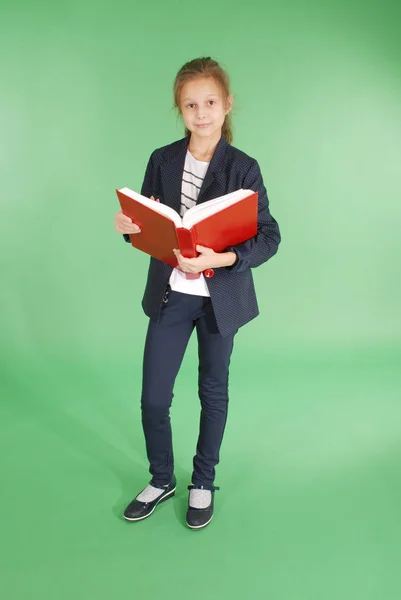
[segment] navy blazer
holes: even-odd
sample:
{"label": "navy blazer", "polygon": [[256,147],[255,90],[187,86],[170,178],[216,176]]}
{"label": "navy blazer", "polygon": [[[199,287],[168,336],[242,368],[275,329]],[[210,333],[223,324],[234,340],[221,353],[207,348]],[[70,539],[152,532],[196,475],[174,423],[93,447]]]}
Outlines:
{"label": "navy blazer", "polygon": [[[256,236],[243,243],[227,248],[237,254],[236,262],[230,267],[214,268],[214,277],[206,279],[219,331],[223,337],[234,332],[259,314],[251,268],[256,268],[276,254],[281,239],[278,224],[269,211],[269,201],[257,161],[238,149],[230,145],[222,135],[211,160],[199,193],[197,204],[242,188],[258,191],[258,230]],[[182,174],[190,135],[182,139],[154,151],[149,160],[140,194],[148,197],[153,196],[174,209],[180,212]],[[145,291],[142,301],[142,307],[146,315],[152,319],[159,321],[163,297],[173,268],[151,256]],[[125,240],[129,242],[129,236],[124,234]]]}

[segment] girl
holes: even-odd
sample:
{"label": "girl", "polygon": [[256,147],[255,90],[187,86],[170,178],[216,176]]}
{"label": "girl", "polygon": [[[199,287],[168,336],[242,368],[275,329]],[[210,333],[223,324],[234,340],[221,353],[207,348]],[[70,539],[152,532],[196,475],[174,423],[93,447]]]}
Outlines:
{"label": "girl", "polygon": [[[153,151],[147,166],[141,194],[169,205],[181,214],[194,205],[242,188],[258,191],[258,228],[256,237],[218,253],[198,245],[199,257],[187,259],[175,248],[179,268],[173,268],[152,257],[141,307],[149,319],[144,351],[141,408],[142,423],[152,480],[125,509],[124,518],[129,521],[138,521],[150,516],[158,504],[173,496],[176,488],[169,409],[172,403],[174,383],[192,332],[196,327],[198,343],[199,369],[198,392],[201,404],[200,425],[189,495],[186,522],[191,529],[201,529],[211,521],[213,514],[215,472],[227,418],[229,366],[234,337],[239,328],[259,314],[251,269],[264,263],[276,253],[280,242],[280,233],[277,223],[270,213],[268,199],[257,161],[233,146],[230,118],[233,97],[230,92],[229,77],[217,62],[208,57],[191,60],[180,69],[174,81],[174,104],[185,123],[185,138]],[[115,217],[115,228],[129,242],[129,234],[139,233],[140,229],[120,210]],[[187,278],[187,274],[201,273],[199,278]],[[204,273],[214,276],[205,279]]]}

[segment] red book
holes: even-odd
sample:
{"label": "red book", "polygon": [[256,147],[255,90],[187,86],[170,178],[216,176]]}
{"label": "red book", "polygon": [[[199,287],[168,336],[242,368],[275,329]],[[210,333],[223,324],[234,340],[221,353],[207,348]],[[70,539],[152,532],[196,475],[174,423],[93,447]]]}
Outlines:
{"label": "red book", "polygon": [[[123,213],[131,218],[140,227],[141,233],[129,235],[133,246],[173,267],[177,267],[178,263],[173,251],[174,248],[179,248],[183,257],[194,258],[200,254],[195,249],[197,244],[210,248],[219,253],[229,246],[240,243],[255,236],[257,232],[258,192],[241,189],[231,193],[202,203],[187,210],[183,217],[170,207],[145,197],[126,187],[116,191]],[[186,274],[193,278],[201,274]]]}

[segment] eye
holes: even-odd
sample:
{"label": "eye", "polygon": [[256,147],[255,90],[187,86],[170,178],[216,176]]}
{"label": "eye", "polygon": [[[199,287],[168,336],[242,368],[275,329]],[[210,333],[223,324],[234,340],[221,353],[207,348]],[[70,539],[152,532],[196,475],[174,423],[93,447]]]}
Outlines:
{"label": "eye", "polygon": [[209,100],[209,104],[214,104],[217,102],[214,100]]}
{"label": "eye", "polygon": [[195,104],[194,103],[190,103],[186,106],[190,108],[191,108],[195,106]]}

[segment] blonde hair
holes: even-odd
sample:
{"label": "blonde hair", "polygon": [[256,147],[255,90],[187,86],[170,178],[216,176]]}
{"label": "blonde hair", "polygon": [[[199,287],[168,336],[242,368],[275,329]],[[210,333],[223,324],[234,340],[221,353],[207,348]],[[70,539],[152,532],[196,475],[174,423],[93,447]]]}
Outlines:
{"label": "blonde hair", "polygon": [[[213,77],[221,89],[223,96],[224,102],[227,103],[228,96],[230,95],[230,83],[228,75],[216,61],[209,57],[198,58],[184,64],[177,74],[174,82],[173,89],[174,106],[181,115],[180,104],[180,96],[182,88],[187,82],[199,77]],[[222,134],[231,145],[233,137],[232,131],[231,118],[230,113],[227,113],[222,128]],[[185,127],[185,135],[189,135],[190,131]]]}

